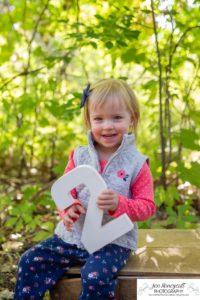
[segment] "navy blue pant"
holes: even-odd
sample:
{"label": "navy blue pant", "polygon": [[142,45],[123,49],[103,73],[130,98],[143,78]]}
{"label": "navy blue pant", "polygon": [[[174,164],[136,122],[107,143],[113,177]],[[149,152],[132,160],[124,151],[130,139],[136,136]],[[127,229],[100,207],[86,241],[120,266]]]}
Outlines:
{"label": "navy blue pant", "polygon": [[53,287],[58,280],[66,273],[69,268],[78,264],[82,263],[85,265],[81,268],[82,290],[78,300],[91,300],[98,299],[100,300],[115,299],[115,290],[117,283],[117,275],[118,273],[126,263],[130,252],[129,249],[112,244],[110,244],[90,255],[86,250],[79,249],[76,245],[68,244],[64,242],[56,235],[27,250],[21,258],[18,269],[18,275],[15,292],[14,300],[37,300],[42,299],[46,291]]}

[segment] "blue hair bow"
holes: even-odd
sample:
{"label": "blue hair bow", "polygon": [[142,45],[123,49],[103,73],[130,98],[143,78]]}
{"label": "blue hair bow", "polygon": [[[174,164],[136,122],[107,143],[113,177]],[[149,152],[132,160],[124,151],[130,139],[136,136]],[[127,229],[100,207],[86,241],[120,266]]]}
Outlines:
{"label": "blue hair bow", "polygon": [[88,86],[83,90],[82,98],[81,99],[80,108],[82,108],[84,106],[88,96],[89,96],[90,84],[86,85]]}

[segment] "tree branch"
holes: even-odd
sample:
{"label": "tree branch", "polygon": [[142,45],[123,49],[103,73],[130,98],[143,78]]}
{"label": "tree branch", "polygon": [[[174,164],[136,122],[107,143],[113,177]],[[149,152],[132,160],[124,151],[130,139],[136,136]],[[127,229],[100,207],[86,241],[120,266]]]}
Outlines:
{"label": "tree branch", "polygon": [[165,107],[165,112],[166,124],[168,135],[167,137],[169,145],[169,150],[167,162],[169,166],[170,161],[171,162],[172,149],[172,145],[171,126],[171,112],[170,107],[171,95],[169,87],[170,87],[170,83],[172,68],[172,53],[173,43],[174,31],[173,20],[171,12],[169,12],[170,19],[172,28],[171,33],[169,37],[169,54],[168,63],[165,70],[166,72],[165,82],[166,86],[166,90]]}
{"label": "tree branch", "polygon": [[[25,71],[29,72],[28,71],[30,67],[30,64],[32,48],[32,43],[36,35],[39,25],[39,23],[40,23],[45,12],[48,7],[49,3],[50,0],[47,0],[47,1],[42,10],[40,14],[33,30],[33,33],[31,38],[28,42],[28,56],[27,65],[25,67]],[[27,82],[27,76],[25,75],[24,92],[24,93],[26,92]]]}
{"label": "tree branch", "polygon": [[22,73],[17,74],[4,83],[0,88],[0,90],[3,90],[4,86],[5,87],[11,82],[18,77],[22,76],[26,76],[33,73],[40,71],[42,69],[44,69],[44,67],[42,67],[37,69],[29,71],[26,70],[21,72]]}
{"label": "tree branch", "polygon": [[156,21],[155,19],[154,2],[155,1],[151,0],[151,8],[153,24],[155,40],[156,49],[157,57],[157,61],[159,73],[159,78],[158,76],[159,82],[159,116],[160,132],[161,152],[162,173],[161,179],[164,189],[166,189],[166,174],[165,159],[166,161],[165,154],[165,140],[163,126],[163,113],[162,86],[162,73],[161,56],[159,47],[158,36]]}
{"label": "tree branch", "polygon": [[200,30],[200,25],[198,25],[191,27],[187,28],[183,34],[181,36],[175,45],[173,50],[172,53],[172,58],[173,56],[180,44],[187,34],[188,32],[194,29],[195,29],[199,28]]}

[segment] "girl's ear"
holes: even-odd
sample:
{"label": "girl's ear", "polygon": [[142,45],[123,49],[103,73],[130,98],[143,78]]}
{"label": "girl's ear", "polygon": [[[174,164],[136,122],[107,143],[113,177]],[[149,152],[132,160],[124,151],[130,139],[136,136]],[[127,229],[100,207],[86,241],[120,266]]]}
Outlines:
{"label": "girl's ear", "polygon": [[129,129],[130,133],[133,133],[134,131],[134,123],[132,123],[134,122],[130,123]]}
{"label": "girl's ear", "polygon": [[130,132],[132,132],[133,134],[135,126],[135,121],[134,117],[131,117],[130,128]]}
{"label": "girl's ear", "polygon": [[134,126],[135,122],[134,117],[131,117],[131,124],[130,122],[131,127]]}

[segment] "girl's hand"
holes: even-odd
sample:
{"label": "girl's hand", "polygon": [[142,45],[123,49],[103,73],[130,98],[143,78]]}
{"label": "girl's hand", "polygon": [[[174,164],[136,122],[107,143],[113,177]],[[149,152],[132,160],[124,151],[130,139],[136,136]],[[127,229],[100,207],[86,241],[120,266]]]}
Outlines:
{"label": "girl's hand", "polygon": [[117,208],[119,200],[118,195],[118,194],[111,190],[107,189],[101,193],[97,199],[97,204],[98,208],[99,208],[105,211],[115,211]]}
{"label": "girl's hand", "polygon": [[68,231],[71,231],[72,229],[73,223],[77,221],[79,218],[81,214],[85,214],[85,210],[83,206],[80,204],[74,204],[69,208],[63,218],[63,221],[65,226]]}

